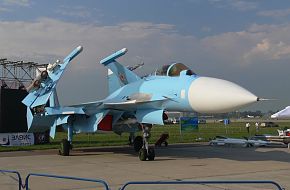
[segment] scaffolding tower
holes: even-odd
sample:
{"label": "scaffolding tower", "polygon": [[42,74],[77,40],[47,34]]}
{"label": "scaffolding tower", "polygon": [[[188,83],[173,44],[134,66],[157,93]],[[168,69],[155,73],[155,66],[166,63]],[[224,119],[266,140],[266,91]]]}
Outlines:
{"label": "scaffolding tower", "polygon": [[24,89],[33,81],[36,76],[37,72],[37,69],[39,72],[41,68],[46,68],[48,64],[41,64],[33,62],[17,61],[10,61],[5,58],[0,58],[0,78],[1,82],[0,84],[2,89],[7,89],[5,88],[12,89]]}

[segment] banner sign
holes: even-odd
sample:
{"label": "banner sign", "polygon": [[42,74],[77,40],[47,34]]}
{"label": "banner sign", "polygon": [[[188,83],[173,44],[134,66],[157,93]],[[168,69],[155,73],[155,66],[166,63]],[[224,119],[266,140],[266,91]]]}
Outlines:
{"label": "banner sign", "polygon": [[180,119],[180,123],[181,131],[193,131],[198,130],[198,118],[196,117],[181,117]]}
{"label": "banner sign", "polygon": [[3,146],[22,146],[33,145],[34,143],[34,134],[32,133],[0,133],[0,145]]}

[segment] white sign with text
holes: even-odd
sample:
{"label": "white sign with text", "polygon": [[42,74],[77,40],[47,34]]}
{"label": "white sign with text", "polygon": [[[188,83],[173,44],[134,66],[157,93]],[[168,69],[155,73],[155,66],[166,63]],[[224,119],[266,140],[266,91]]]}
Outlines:
{"label": "white sign with text", "polygon": [[0,133],[0,145],[3,146],[22,146],[33,145],[34,143],[34,134],[32,133]]}

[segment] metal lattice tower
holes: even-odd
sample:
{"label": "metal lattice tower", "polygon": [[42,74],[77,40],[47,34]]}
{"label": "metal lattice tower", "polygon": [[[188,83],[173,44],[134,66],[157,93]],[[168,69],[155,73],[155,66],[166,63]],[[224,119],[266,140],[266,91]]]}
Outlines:
{"label": "metal lattice tower", "polygon": [[3,59],[0,58],[0,76],[1,84],[0,82],[1,88],[22,89],[24,89],[33,81],[36,76],[36,71],[40,69],[41,68],[46,68],[48,64],[40,64],[32,62],[16,61],[10,61],[5,58]]}

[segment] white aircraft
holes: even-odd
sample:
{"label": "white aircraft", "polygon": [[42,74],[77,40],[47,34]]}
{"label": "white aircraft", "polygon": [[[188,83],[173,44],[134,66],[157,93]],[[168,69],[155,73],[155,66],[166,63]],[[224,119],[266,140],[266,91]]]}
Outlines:
{"label": "white aircraft", "polygon": [[271,114],[271,118],[280,119],[290,118],[290,106],[287,106],[287,107],[280,111],[272,115]]}

